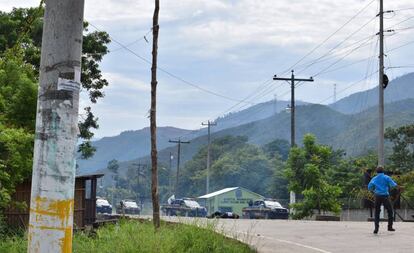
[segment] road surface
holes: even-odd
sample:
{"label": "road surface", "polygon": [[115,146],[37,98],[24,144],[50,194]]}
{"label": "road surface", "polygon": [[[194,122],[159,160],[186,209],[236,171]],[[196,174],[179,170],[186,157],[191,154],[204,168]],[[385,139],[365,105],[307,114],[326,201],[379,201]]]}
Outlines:
{"label": "road surface", "polygon": [[[390,232],[386,231],[386,223],[381,223],[379,234],[375,235],[372,233],[373,229],[373,224],[369,222],[331,222],[309,221],[275,220],[248,220],[244,219],[236,220],[227,220],[217,220],[216,228],[221,232],[245,242],[251,245],[261,253],[275,252],[280,253],[361,253],[414,253],[414,223],[407,223],[399,222],[395,223],[396,232]],[[189,223],[195,222],[193,218],[171,218],[163,217],[167,220]],[[198,219],[196,222],[203,225],[207,219]]]}

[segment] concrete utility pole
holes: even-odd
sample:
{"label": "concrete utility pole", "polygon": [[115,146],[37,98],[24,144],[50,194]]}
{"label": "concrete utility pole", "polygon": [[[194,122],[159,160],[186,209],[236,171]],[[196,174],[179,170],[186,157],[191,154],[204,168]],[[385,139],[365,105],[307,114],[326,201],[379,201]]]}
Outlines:
{"label": "concrete utility pole", "polygon": [[187,144],[191,143],[189,141],[185,142],[186,141],[181,141],[181,138],[178,139],[180,140],[174,140],[176,141],[170,140],[168,141],[171,143],[175,143],[179,144],[177,146],[178,149],[177,154],[177,166],[176,177],[176,181],[174,189],[174,193],[177,198],[178,194],[177,193],[178,189],[179,176],[180,164],[180,160],[181,148],[181,144]]}
{"label": "concrete utility pole", "polygon": [[47,0],[45,8],[40,67],[40,84],[38,92],[38,97],[33,165],[30,213],[28,236],[28,252],[32,253],[55,252],[72,252],[73,215],[74,209],[74,189],[76,164],[75,157],[79,129],[78,128],[79,99],[83,29],[84,0]]}
{"label": "concrete utility pole", "polygon": [[290,107],[291,111],[291,147],[293,147],[296,145],[295,142],[295,83],[296,81],[301,82],[312,82],[315,80],[311,77],[310,79],[305,79],[295,78],[294,71],[293,69],[291,72],[292,73],[290,78],[280,78],[275,75],[273,79],[273,80],[277,80],[290,81],[291,89],[291,103]]}
{"label": "concrete utility pole", "polygon": [[174,157],[173,156],[172,152],[170,152],[169,155],[169,188],[168,193],[169,191],[169,196],[171,196],[172,192],[172,161]]}
{"label": "concrete utility pole", "polygon": [[334,86],[334,90],[333,101],[334,99],[333,103],[336,103],[337,101],[337,85],[335,82]]}
{"label": "concrete utility pole", "polygon": [[[291,111],[291,148],[295,147],[296,146],[295,141],[295,83],[296,81],[301,82],[313,82],[314,80],[313,78],[307,79],[295,78],[294,71],[293,69],[291,72],[291,77],[289,78],[280,78],[275,75],[273,79],[273,80],[277,80],[290,81],[291,89],[291,103],[290,107]],[[290,192],[290,204],[292,204],[296,202],[296,196],[294,192]]]}
{"label": "concrete utility pole", "polygon": [[378,166],[384,166],[384,85],[384,29],[384,7],[383,0],[380,0],[379,24],[380,29],[379,34],[379,51],[380,49],[379,56],[379,84],[378,88],[379,92],[379,130],[378,153]]}
{"label": "concrete utility pole", "polygon": [[207,158],[207,164],[206,187],[206,193],[207,195],[210,191],[209,192],[210,184],[210,167],[211,157],[210,159],[211,151],[211,126],[215,126],[218,124],[208,121],[208,124],[202,123],[202,126],[208,126],[208,141]]}

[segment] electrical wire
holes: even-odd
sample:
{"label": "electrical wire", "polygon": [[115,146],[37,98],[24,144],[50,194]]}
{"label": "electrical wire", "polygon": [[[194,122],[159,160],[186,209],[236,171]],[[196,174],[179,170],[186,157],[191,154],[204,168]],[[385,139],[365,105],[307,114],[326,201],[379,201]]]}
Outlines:
{"label": "electrical wire", "polygon": [[295,67],[301,62],[313,53],[328,41],[340,31],[350,23],[368,8],[372,3],[376,1],[377,0],[372,0],[346,22],[340,27],[330,35],[323,41],[315,47],[301,58],[289,68],[285,71],[282,71],[285,73],[289,71]]}
{"label": "electrical wire", "polygon": [[[282,75],[287,73],[288,72],[304,60],[318,49],[324,44],[328,41],[351,22],[368,8],[372,3],[376,1],[377,0],[372,0],[346,22],[344,24],[331,34],[323,41],[306,54],[302,57],[290,67],[288,68],[284,71],[278,74],[278,75]],[[228,109],[223,112],[225,113],[219,114],[224,116],[225,114],[229,112],[229,109],[231,110],[235,108],[238,104],[234,106],[233,106]],[[268,95],[267,91],[264,95],[264,96]],[[309,63],[312,64],[316,64],[313,62]],[[288,93],[283,93],[286,94]]]}
{"label": "electrical wire", "polygon": [[[241,102],[243,100],[236,99],[216,92],[202,87],[192,82],[188,81],[177,75],[172,73],[163,68],[158,66],[157,69],[161,72],[162,72],[171,77],[179,81],[192,87],[214,96],[222,98],[228,100],[237,102]],[[127,47],[122,43],[115,39],[113,36],[109,35],[109,36],[113,42],[117,43],[119,45],[124,49],[133,55],[146,63],[150,65],[152,65],[151,61],[142,56],[138,54],[134,51]],[[98,31],[101,31],[98,27],[91,23],[88,23],[93,27]],[[242,103],[250,104],[254,104],[254,102],[248,101],[243,101]]]}
{"label": "electrical wire", "polygon": [[398,9],[394,10],[394,12],[400,12],[405,11],[414,10],[414,7],[408,7],[410,8],[406,8]]}
{"label": "electrical wire", "polygon": [[[332,48],[326,53],[320,57],[315,60],[317,61],[329,55],[336,49],[351,38],[356,34],[359,32],[368,25],[374,20],[377,18],[375,17],[373,17],[367,22],[356,30],[343,40],[335,46]],[[301,69],[299,73],[303,72],[315,64],[311,64],[305,68]]]}
{"label": "electrical wire", "polygon": [[[364,77],[364,78],[360,80],[355,82],[343,89],[336,93],[338,94],[343,92],[364,81],[366,80],[366,78],[370,77],[379,72],[377,71],[379,70],[377,70],[373,72],[366,77]],[[334,96],[332,95],[324,99],[319,102],[318,103],[318,104],[322,104],[326,101],[332,98]]]}
{"label": "electrical wire", "polygon": [[[323,62],[336,58],[341,55],[348,52],[353,50],[355,48],[353,48],[348,51],[340,52],[342,53],[332,54],[332,56],[323,58],[323,59],[317,61],[313,60],[303,64],[297,66],[297,68],[302,68],[307,66],[311,64],[314,64]],[[376,38],[376,34],[365,37],[365,38],[362,39],[350,44],[345,47],[344,47],[340,50],[344,50],[352,47],[353,46],[362,42],[363,43],[370,42],[375,36]]]}
{"label": "electrical wire", "polygon": [[343,60],[348,56],[362,48],[370,44],[364,44],[355,48],[351,51],[337,60],[332,63],[328,66],[324,68],[320,71],[314,75],[312,76],[315,77],[316,77],[323,74],[332,67],[334,66]]}

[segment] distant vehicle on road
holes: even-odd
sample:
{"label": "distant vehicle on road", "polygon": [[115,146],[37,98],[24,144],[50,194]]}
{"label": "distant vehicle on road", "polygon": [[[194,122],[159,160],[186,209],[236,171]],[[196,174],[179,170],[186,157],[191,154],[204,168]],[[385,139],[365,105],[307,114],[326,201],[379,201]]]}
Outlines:
{"label": "distant vehicle on road", "polygon": [[97,213],[101,213],[112,214],[112,205],[106,199],[98,197],[96,201],[96,211]]}
{"label": "distant vehicle on road", "polygon": [[117,208],[116,210],[117,214],[130,214],[139,215],[141,210],[140,209],[135,201],[131,200],[123,200],[121,201],[120,202],[118,206],[117,204]]}
{"label": "distant vehicle on road", "polygon": [[161,209],[165,215],[170,216],[176,216],[197,217],[206,217],[207,213],[207,211],[205,207],[200,206],[200,204],[193,199],[188,198],[185,198],[181,199],[172,199],[168,201],[171,203],[161,206]]}
{"label": "distant vehicle on road", "polygon": [[239,215],[233,212],[225,212],[217,211],[208,216],[208,218],[214,218],[231,219],[239,219],[240,217]]}
{"label": "distant vehicle on road", "polygon": [[288,209],[284,208],[280,203],[274,200],[270,199],[264,199],[262,200],[257,200],[252,203],[250,203],[248,207],[242,209],[242,216],[243,218],[252,219],[288,219],[289,215],[289,213]]}

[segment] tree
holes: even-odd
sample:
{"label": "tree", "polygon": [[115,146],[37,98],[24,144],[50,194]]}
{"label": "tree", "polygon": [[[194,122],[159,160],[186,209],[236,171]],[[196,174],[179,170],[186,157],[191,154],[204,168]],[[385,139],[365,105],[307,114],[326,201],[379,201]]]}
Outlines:
{"label": "tree", "polygon": [[290,144],[287,140],[277,139],[263,146],[263,151],[271,158],[277,156],[275,155],[279,155],[281,158],[281,159],[285,161],[288,157],[290,148]]}
{"label": "tree", "polygon": [[319,214],[322,211],[331,211],[337,213],[340,206],[338,200],[341,190],[339,186],[335,185],[331,185],[328,181],[328,172],[333,169],[337,165],[338,155],[340,156],[340,152],[335,152],[328,146],[317,144],[315,136],[308,134],[304,136],[304,147],[293,147],[290,151],[285,174],[289,182],[289,189],[303,195],[303,201],[297,203],[292,206],[295,210],[294,218],[303,218],[313,215],[313,210],[317,209]]}
{"label": "tree", "polygon": [[393,152],[389,158],[391,162],[391,167],[395,172],[404,173],[411,172],[414,168],[414,124],[408,125],[397,128],[398,129],[388,128],[386,129],[385,138],[389,140],[393,143]]}
{"label": "tree", "polygon": [[[234,186],[241,186],[260,194],[268,196],[271,192],[271,185],[273,181],[273,175],[277,169],[282,170],[277,165],[281,163],[277,156],[273,160],[269,159],[260,147],[247,143],[247,138],[243,136],[224,136],[213,140],[211,144],[212,156],[210,174],[211,184],[210,184],[212,191]],[[181,192],[189,196],[199,196],[205,193],[205,180],[206,174],[205,159],[207,151],[207,146],[202,146],[193,158],[184,165],[181,175],[179,187]]]}
{"label": "tree", "polygon": [[[13,53],[22,52],[23,56],[23,61],[33,69],[33,73],[36,79],[38,78],[40,59],[40,51],[42,39],[43,17],[44,8],[41,5],[40,8],[14,8],[10,13],[0,12],[0,54],[4,54],[12,49]],[[103,58],[109,51],[107,46],[110,42],[109,36],[106,32],[100,31],[89,32],[88,29],[89,24],[85,21],[84,26],[85,33],[83,37],[82,76],[81,75],[82,88],[86,90],[89,94],[90,101],[95,104],[98,99],[104,96],[102,89],[109,84],[102,76],[99,65]],[[95,151],[90,142],[93,136],[92,129],[96,129],[100,126],[97,123],[98,119],[93,114],[90,107],[84,107],[83,121],[79,122],[79,127],[81,130],[79,137],[85,141],[78,147],[82,158],[86,159],[92,156]],[[26,98],[36,100],[37,92],[36,88],[36,93]],[[35,105],[34,109],[28,111],[23,115],[28,116],[36,107]],[[35,111],[33,114],[35,119]]]}
{"label": "tree", "polygon": [[20,183],[31,174],[34,140],[34,129],[36,102],[37,86],[33,71],[29,64],[24,64],[21,52],[14,55],[9,52],[0,58],[0,163],[0,210],[9,204],[16,185]]}
{"label": "tree", "polygon": [[152,187],[151,185],[152,193],[153,215],[153,220],[154,226],[157,230],[160,226],[160,214],[158,186],[158,172],[157,161],[158,163],[156,136],[156,116],[157,82],[157,65],[158,49],[159,21],[159,13],[160,5],[159,0],[155,0],[155,6],[153,18],[153,25],[152,29],[153,33],[153,43],[151,77],[151,102],[150,119],[151,141],[151,151],[152,173]]}

